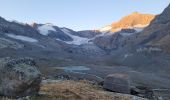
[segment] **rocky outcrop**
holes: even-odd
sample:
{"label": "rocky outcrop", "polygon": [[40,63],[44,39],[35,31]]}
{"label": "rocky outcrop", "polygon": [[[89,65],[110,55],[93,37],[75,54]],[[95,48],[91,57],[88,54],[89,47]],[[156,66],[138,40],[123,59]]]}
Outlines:
{"label": "rocky outcrop", "polygon": [[104,49],[114,49],[118,47],[117,43],[119,42],[117,41],[119,37],[120,38],[122,37],[118,34],[113,34],[115,35],[109,35],[97,37],[93,40],[94,44],[95,44],[101,48]]}
{"label": "rocky outcrop", "polygon": [[134,29],[123,29],[119,32],[124,33],[135,33],[137,31]]}
{"label": "rocky outcrop", "polygon": [[48,37],[60,40],[61,41],[73,41],[73,39],[69,36],[67,35],[56,27],[54,28],[58,31],[49,31]]}
{"label": "rocky outcrop", "polygon": [[14,59],[6,58],[0,60],[0,95],[12,97],[20,97],[24,96],[33,95],[37,94],[39,90],[39,86],[41,81],[41,75],[39,71],[36,67],[37,67],[33,59],[29,58]]}
{"label": "rocky outcrop", "polygon": [[104,86],[103,84],[104,89],[106,89],[110,91],[112,91],[120,93],[124,93],[129,94],[130,92],[130,83],[129,76],[125,74],[121,74],[120,73],[116,74],[111,74],[106,77],[104,81]]}
{"label": "rocky outcrop", "polygon": [[131,32],[135,32],[132,30],[122,30],[122,31],[114,33],[115,34],[100,36],[95,38],[93,41],[94,44],[105,50],[113,50],[118,49],[118,48],[123,46],[125,44],[122,44],[122,42],[124,39],[125,38],[130,35],[134,33],[128,33]]}
{"label": "rocky outcrop", "polygon": [[79,31],[77,32],[78,36],[86,38],[93,38],[98,35],[103,34],[99,31],[95,30],[86,30],[82,31]]}

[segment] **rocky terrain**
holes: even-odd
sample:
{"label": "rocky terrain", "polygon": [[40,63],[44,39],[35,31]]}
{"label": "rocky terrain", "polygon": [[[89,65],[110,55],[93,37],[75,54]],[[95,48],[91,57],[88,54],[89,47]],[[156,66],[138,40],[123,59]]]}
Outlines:
{"label": "rocky terrain", "polygon": [[[125,17],[118,22],[114,23],[113,24],[97,30],[92,30],[76,31],[63,27],[62,28],[49,23],[43,24],[33,23],[32,25],[21,23],[14,21],[8,21],[3,18],[0,18],[0,72],[0,95],[18,98],[19,97],[28,96],[38,94],[38,91],[46,93],[41,96],[33,96],[33,100],[38,98],[55,99],[59,98],[64,99],[72,98],[73,100],[78,99],[82,99],[87,100],[91,99],[98,100],[100,98],[108,100],[112,99],[119,100],[131,100],[137,97],[129,95],[121,95],[108,92],[98,89],[100,90],[90,87],[96,84],[100,87],[108,91],[121,93],[130,94],[153,100],[169,100],[170,96],[169,76],[170,70],[169,37],[170,5],[160,15],[154,16],[156,15],[134,13]],[[49,79],[54,81],[58,80],[62,80],[61,83],[56,82],[52,84],[44,84],[40,86],[42,76],[46,81]],[[87,80],[93,83],[91,84],[77,82],[80,80]],[[72,80],[70,81],[62,81],[64,80]],[[66,89],[61,87],[66,86]],[[134,99],[135,100],[141,100],[139,99]],[[31,58],[24,58],[29,57]]]}
{"label": "rocky terrain", "polygon": [[170,30],[169,31],[169,26],[170,18],[169,20],[170,13],[169,15],[170,7],[169,5],[164,11],[164,12],[155,18],[151,23],[141,34],[137,35],[137,38],[135,39],[135,43],[140,44],[146,45],[159,47],[162,51],[169,52],[169,42],[168,42]]}

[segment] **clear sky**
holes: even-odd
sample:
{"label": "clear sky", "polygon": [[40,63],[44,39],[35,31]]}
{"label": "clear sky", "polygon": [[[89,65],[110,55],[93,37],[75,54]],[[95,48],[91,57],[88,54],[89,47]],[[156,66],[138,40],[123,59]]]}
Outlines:
{"label": "clear sky", "polygon": [[1,16],[9,20],[17,20],[21,22],[28,23],[36,22],[39,23],[52,23],[58,26],[63,27],[67,27],[76,30],[96,29],[101,27],[112,23],[113,22],[117,21],[122,17],[136,11],[142,13],[158,14],[162,12],[165,7],[167,7],[170,2],[170,0],[0,0],[0,16]]}

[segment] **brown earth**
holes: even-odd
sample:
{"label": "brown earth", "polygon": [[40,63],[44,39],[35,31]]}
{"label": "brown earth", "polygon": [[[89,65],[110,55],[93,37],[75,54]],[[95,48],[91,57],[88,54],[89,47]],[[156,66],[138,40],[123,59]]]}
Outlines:
{"label": "brown earth", "polygon": [[103,90],[99,87],[94,85],[92,85],[87,81],[60,81],[62,82],[52,83],[42,85],[40,92],[41,93],[45,95],[37,97],[32,97],[32,99],[30,100],[145,100],[145,99],[129,95],[107,92]]}

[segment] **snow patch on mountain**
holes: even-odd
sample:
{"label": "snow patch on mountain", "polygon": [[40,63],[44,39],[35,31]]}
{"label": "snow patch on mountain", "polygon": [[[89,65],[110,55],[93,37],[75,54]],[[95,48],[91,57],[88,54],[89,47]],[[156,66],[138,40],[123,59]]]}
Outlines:
{"label": "snow patch on mountain", "polygon": [[98,30],[102,32],[109,31],[113,28],[109,25],[100,29]]}
{"label": "snow patch on mountain", "polygon": [[49,33],[49,31],[56,31],[54,27],[53,29],[53,26],[50,24],[46,24],[38,27],[38,32],[39,30],[40,34],[44,35],[48,35]]}
{"label": "snow patch on mountain", "polygon": [[132,28],[134,29],[138,32],[136,33],[142,32],[140,31],[144,31],[142,30],[150,24],[143,25],[139,24],[137,25],[136,25]]}
{"label": "snow patch on mountain", "polygon": [[70,34],[70,30],[69,30],[66,28],[61,28],[62,31],[73,39],[73,41],[66,42],[67,44],[71,44],[78,45],[85,44],[89,43],[90,39],[77,36]]}
{"label": "snow patch on mountain", "polygon": [[11,34],[7,34],[8,37],[15,39],[24,41],[29,42],[38,42],[38,40],[28,37],[19,35]]}
{"label": "snow patch on mountain", "polygon": [[138,33],[142,31],[143,31],[144,28],[134,28],[137,32],[135,33]]}

